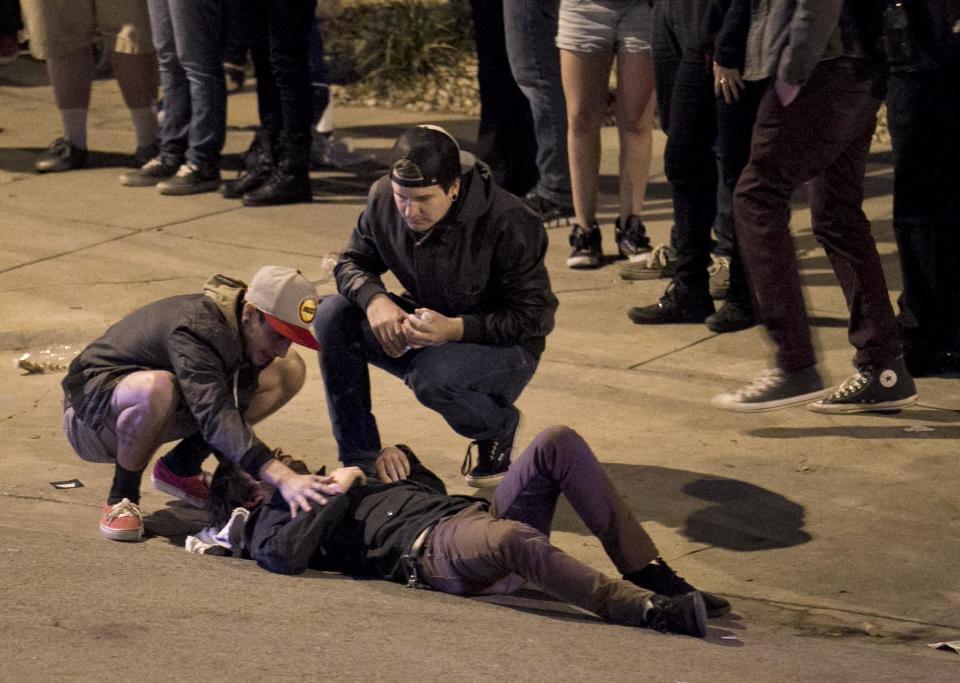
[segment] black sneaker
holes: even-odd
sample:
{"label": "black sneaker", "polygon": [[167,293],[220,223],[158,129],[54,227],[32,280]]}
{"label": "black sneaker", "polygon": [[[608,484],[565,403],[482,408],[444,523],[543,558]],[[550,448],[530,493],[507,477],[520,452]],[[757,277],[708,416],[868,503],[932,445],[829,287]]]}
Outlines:
{"label": "black sneaker", "polygon": [[[466,455],[461,468],[461,473],[465,476],[467,485],[478,488],[495,487],[501,482],[509,467],[512,453],[516,450],[523,422],[523,414],[518,412],[518,420],[517,425],[512,434],[505,438],[479,441],[472,441],[468,447]],[[473,466],[473,447],[477,446],[477,465]]]}
{"label": "black sneaker", "polygon": [[161,157],[157,156],[143,164],[140,168],[124,172],[120,177],[120,181],[122,185],[130,187],[144,187],[155,186],[160,182],[169,178],[176,174],[179,167],[177,165],[167,164],[162,161]]}
{"label": "black sneaker", "polygon": [[646,261],[652,251],[652,247],[644,225],[638,216],[632,214],[627,218],[626,226],[622,227],[618,217],[615,223],[615,238],[621,258],[626,259],[631,262]]}
{"label": "black sneaker", "polygon": [[134,164],[137,169],[141,168],[146,164],[155,158],[160,155],[160,148],[158,143],[155,142],[150,144],[137,146],[133,158]]}
{"label": "black sneaker", "polygon": [[673,598],[692,593],[699,592],[705,605],[707,615],[712,618],[721,616],[729,612],[731,608],[730,603],[725,599],[710,593],[699,591],[671,568],[663,559],[658,557],[652,562],[641,569],[628,575],[624,575],[624,579],[638,586],[654,592],[662,596]]}
{"label": "black sneaker", "polygon": [[561,224],[566,225],[570,224],[570,218],[574,216],[575,212],[572,205],[565,205],[559,204],[538,194],[535,190],[532,190],[521,199],[527,206],[540,215],[545,227],[559,227]]}
{"label": "black sneaker", "polygon": [[602,256],[601,234],[598,224],[595,222],[586,229],[575,223],[569,237],[569,242],[572,249],[571,255],[567,258],[566,265],[571,268],[593,268],[599,266]]}
{"label": "black sneaker", "polygon": [[731,300],[727,300],[720,309],[705,319],[705,324],[713,333],[728,333],[747,329],[756,325],[756,320],[751,305]]}
{"label": "black sneaker", "polygon": [[714,313],[713,301],[705,291],[700,297],[692,293],[674,280],[668,286],[664,294],[656,304],[642,307],[634,307],[627,313],[630,320],[636,324],[665,324],[688,323],[703,323],[706,318]]}
{"label": "black sneaker", "polygon": [[161,195],[187,195],[213,191],[217,190],[221,182],[220,170],[216,167],[202,168],[190,161],[181,165],[176,174],[156,184]]}
{"label": "black sneaker", "polygon": [[35,168],[37,172],[43,173],[68,171],[86,166],[87,160],[87,150],[75,146],[64,138],[57,138],[50,145],[35,161]]}
{"label": "black sneaker", "polygon": [[768,369],[750,384],[732,393],[724,393],[713,397],[710,404],[716,408],[740,412],[762,412],[780,409],[810,402],[822,397],[827,393],[822,380],[815,366],[811,366],[792,372],[785,372],[779,369]]}
{"label": "black sneaker", "polygon": [[666,633],[674,633],[702,638],[706,636],[707,630],[707,615],[703,597],[700,593],[695,592],[675,597],[669,597],[661,595],[654,595],[649,599],[650,605],[646,610],[644,627]]}
{"label": "black sneaker", "polygon": [[884,367],[864,366],[857,373],[843,381],[838,389],[824,398],[809,405],[809,409],[815,412],[834,414],[845,414],[865,412],[894,412],[913,404],[917,399],[916,386],[901,357]]}
{"label": "black sneaker", "polygon": [[255,136],[243,157],[243,166],[235,180],[225,182],[218,188],[221,195],[229,199],[240,199],[247,193],[257,189],[267,182],[274,170],[274,155],[268,136],[259,131]]}

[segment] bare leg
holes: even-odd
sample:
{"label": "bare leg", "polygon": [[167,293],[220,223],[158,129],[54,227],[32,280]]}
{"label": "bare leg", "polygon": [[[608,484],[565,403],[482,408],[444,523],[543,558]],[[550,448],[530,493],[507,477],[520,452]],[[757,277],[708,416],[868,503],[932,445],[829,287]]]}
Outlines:
{"label": "bare leg", "polygon": [[637,52],[622,52],[618,54],[617,61],[618,76],[617,81],[616,116],[620,144],[619,167],[620,174],[619,181],[620,218],[623,226],[630,215],[641,215],[649,176],[652,151],[652,132],[655,107],[653,63],[650,49]]}
{"label": "bare leg", "polygon": [[567,104],[568,131],[567,136],[573,199],[577,223],[586,229],[596,221],[596,212],[601,148],[600,133],[607,101],[609,75],[613,57],[612,53],[597,54],[576,52],[561,49],[560,54],[562,82]]}
{"label": "bare leg", "polygon": [[126,470],[133,471],[143,470],[158,447],[164,442],[176,438],[174,427],[174,414],[180,398],[180,392],[173,374],[166,371],[140,371],[126,376],[115,388],[111,404],[111,412],[116,418],[116,453],[117,463]]}

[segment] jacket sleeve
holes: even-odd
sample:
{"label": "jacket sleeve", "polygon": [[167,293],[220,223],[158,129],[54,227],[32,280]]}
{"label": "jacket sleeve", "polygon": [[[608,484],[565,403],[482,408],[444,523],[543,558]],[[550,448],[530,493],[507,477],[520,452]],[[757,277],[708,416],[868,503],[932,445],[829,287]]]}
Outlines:
{"label": "jacket sleeve", "polygon": [[386,294],[387,290],[380,276],[388,270],[379,250],[374,236],[376,215],[375,202],[379,195],[379,183],[375,183],[371,190],[366,207],[359,217],[357,225],[352,233],[347,247],[340,256],[334,271],[338,292],[361,309],[365,310],[371,298],[377,294]]}
{"label": "jacket sleeve", "polygon": [[191,327],[178,327],[167,341],[169,354],[183,399],[199,425],[201,435],[211,449],[235,463],[258,479],[261,466],[272,458],[271,450],[258,439],[244,418],[235,400],[233,389],[235,378],[228,375],[223,360],[213,345],[204,339],[204,334],[216,335],[219,329],[204,329],[201,322]]}
{"label": "jacket sleeve", "polygon": [[792,85],[802,85],[806,83],[823,55],[833,34],[838,28],[844,0],[798,0],[789,25],[789,39],[779,62],[778,77],[785,82]]}
{"label": "jacket sleeve", "polygon": [[[746,45],[751,19],[751,0],[729,0],[729,5],[723,17],[722,23],[715,39],[714,60],[723,67],[743,70],[745,63]],[[721,6],[728,3],[724,0]]]}
{"label": "jacket sleeve", "polygon": [[276,496],[270,505],[262,509],[256,520],[254,529],[250,539],[250,555],[261,567],[275,573],[294,575],[303,573],[309,566],[312,555],[331,537],[345,517],[349,509],[349,499],[345,494],[329,498],[326,506],[314,505],[309,512],[301,511],[295,518],[291,518],[288,507],[282,498],[278,501]]}
{"label": "jacket sleeve", "polygon": [[499,219],[505,224],[498,232],[498,243],[495,249],[490,288],[499,305],[497,310],[483,314],[467,314],[462,316],[464,327],[463,342],[491,345],[512,345],[531,339],[544,337],[553,329],[555,312],[558,302],[551,289],[549,276],[544,261],[548,242],[546,232],[539,218],[522,209],[506,211]]}

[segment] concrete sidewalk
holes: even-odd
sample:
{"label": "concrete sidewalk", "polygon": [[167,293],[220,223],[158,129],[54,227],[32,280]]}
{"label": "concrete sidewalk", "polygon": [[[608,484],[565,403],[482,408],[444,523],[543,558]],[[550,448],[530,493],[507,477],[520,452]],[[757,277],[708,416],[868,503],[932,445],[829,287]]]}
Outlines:
{"label": "concrete sidewalk", "polygon": [[[25,376],[13,368],[15,356],[53,344],[84,345],[125,313],[154,299],[197,290],[214,271],[248,278],[263,263],[297,266],[313,279],[321,277],[323,256],[345,244],[375,173],[316,173],[314,204],[249,210],[213,194],[179,198],[120,186],[117,178],[135,143],[114,81],[96,83],[89,132],[95,167],[46,177],[31,173],[33,159],[61,130],[49,88],[37,84],[39,64],[24,59],[0,68],[0,417],[3,427],[0,449],[0,654],[4,680],[205,679],[478,680],[494,676],[536,680],[941,680],[958,677],[958,655],[928,649],[926,643],[960,638],[960,496],[955,477],[960,404],[956,379],[919,379],[920,405],[891,416],[826,416],[799,409],[748,416],[715,411],[707,403],[713,394],[743,384],[769,363],[770,351],[760,328],[718,337],[699,325],[640,328],[626,318],[628,307],[657,300],[668,281],[626,283],[613,264],[589,273],[568,270],[566,229],[551,230],[548,264],[561,307],[539,370],[519,402],[530,432],[557,423],[573,426],[589,441],[669,562],[696,585],[730,597],[735,614],[713,622],[706,642],[608,625],[536,594],[496,600],[467,600],[391,584],[310,573],[299,579],[268,574],[249,562],[189,556],[175,542],[205,519],[146,486],[142,504],[152,538],[132,546],[104,541],[95,526],[113,470],[79,461],[61,435],[59,374]],[[458,493],[469,493],[458,471],[467,444],[394,379],[373,371],[375,409],[385,443],[406,442]],[[826,258],[810,235],[808,210],[798,203],[793,225],[824,371],[836,383],[851,372],[845,305]],[[335,459],[319,372],[311,358],[304,392],[258,430],[265,440],[318,465]],[[398,132],[423,117],[390,110],[338,109],[338,133],[382,159]],[[890,221],[892,177],[887,150],[881,147],[870,158],[867,207],[893,290],[900,281]],[[556,521],[556,544],[599,569],[613,571],[600,546],[564,505]],[[247,91],[230,97],[228,156],[244,151],[256,122],[255,96]],[[650,186],[646,220],[656,242],[667,240],[671,219],[669,189],[658,166]],[[616,131],[604,130],[605,251],[613,252],[612,215],[616,184]],[[431,118],[467,141],[475,134],[476,121],[441,115]],[[56,491],[49,482],[76,478],[84,488]],[[655,163],[661,163],[663,139],[658,136]]]}

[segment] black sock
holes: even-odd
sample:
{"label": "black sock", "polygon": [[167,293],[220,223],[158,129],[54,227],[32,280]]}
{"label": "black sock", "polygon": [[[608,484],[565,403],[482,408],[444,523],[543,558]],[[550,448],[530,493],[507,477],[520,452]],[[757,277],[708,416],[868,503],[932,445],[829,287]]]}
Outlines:
{"label": "black sock", "polygon": [[198,432],[180,441],[177,445],[161,458],[165,466],[175,475],[181,477],[188,477],[198,475],[202,470],[202,464],[211,453],[210,448]]}
{"label": "black sock", "polygon": [[113,505],[120,502],[125,498],[129,499],[133,504],[138,504],[140,499],[140,487],[143,470],[133,471],[128,470],[116,463],[114,477],[107,503]]}

